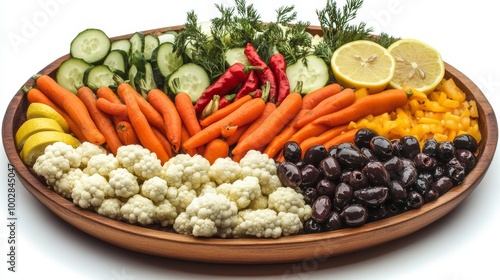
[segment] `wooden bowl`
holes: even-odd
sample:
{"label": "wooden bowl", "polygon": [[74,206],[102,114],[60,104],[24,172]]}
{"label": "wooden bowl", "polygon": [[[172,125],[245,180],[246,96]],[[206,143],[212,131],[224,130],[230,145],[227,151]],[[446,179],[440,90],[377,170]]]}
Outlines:
{"label": "wooden bowl", "polygon": [[[246,238],[238,239],[198,238],[165,231],[142,227],[110,219],[81,208],[49,189],[21,160],[15,146],[13,137],[15,132],[25,119],[25,114],[28,103],[22,90],[18,91],[10,102],[3,120],[2,134],[4,147],[9,161],[15,166],[19,179],[27,190],[38,200],[63,220],[89,234],[106,242],[134,251],[162,257],[216,263],[243,263],[247,264],[266,263],[293,262],[344,254],[372,247],[410,234],[436,221],[451,211],[465,199],[480,183],[488,169],[496,148],[498,138],[497,121],[491,105],[477,86],[458,70],[446,63],[446,78],[453,78],[457,85],[466,93],[468,98],[477,101],[480,118],[480,128],[483,138],[480,143],[477,165],[462,183],[434,201],[426,204],[419,209],[409,211],[390,218],[370,223],[358,228],[349,228],[330,232],[284,237],[277,239],[256,239]],[[57,68],[69,55],[65,55],[39,71],[44,74],[55,75]],[[162,32],[168,30],[178,30],[183,26],[174,26],[165,28],[145,31],[144,33]],[[311,34],[320,34],[321,30],[317,27],[310,27]],[[28,79],[25,86],[33,85],[33,79]],[[128,38],[130,34],[114,38]]]}

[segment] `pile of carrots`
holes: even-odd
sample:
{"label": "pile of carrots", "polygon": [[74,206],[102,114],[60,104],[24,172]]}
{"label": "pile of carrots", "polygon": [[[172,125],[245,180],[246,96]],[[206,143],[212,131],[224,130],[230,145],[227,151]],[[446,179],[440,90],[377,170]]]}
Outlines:
{"label": "pile of carrots", "polygon": [[376,115],[392,111],[407,104],[408,96],[404,91],[393,89],[370,95],[348,88],[343,88],[338,84],[330,84],[304,96],[297,92],[291,92],[279,105],[248,95],[200,119],[188,94],[180,92],[172,99],[159,89],[151,89],[145,98],[126,82],[119,84],[116,90],[106,87],[94,89],[84,86],[80,87],[76,95],[60,86],[54,79],[47,75],[37,75],[35,79],[35,86],[27,92],[27,101],[45,103],[58,111],[67,121],[76,137],[83,141],[88,141],[104,147],[114,154],[121,145],[140,144],[156,154],[162,163],[178,153],[201,154],[212,163],[218,158],[230,156],[237,162],[250,150],[258,150],[279,161],[283,160],[281,150],[286,141],[296,141],[304,151],[313,145],[322,144],[328,147],[344,142],[352,142],[356,129],[348,129],[348,124],[370,114]]}

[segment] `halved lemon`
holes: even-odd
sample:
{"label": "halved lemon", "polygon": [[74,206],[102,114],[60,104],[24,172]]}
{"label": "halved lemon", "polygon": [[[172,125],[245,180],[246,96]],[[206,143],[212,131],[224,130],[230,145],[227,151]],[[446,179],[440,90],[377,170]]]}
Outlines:
{"label": "halved lemon", "polygon": [[56,142],[63,142],[76,148],[80,145],[80,141],[76,138],[70,134],[62,132],[56,131],[42,131],[34,134],[29,137],[26,140],[20,153],[21,160],[27,165],[32,166],[36,162],[37,158],[43,154],[47,146],[52,144]]}
{"label": "halved lemon", "polygon": [[375,42],[367,40],[356,40],[343,45],[334,51],[331,61],[331,65],[334,76],[338,83],[346,87],[351,87],[356,89],[363,88],[367,88],[370,94],[376,93],[385,89],[393,78],[395,67],[395,60],[386,48]]}
{"label": "halved lemon", "polygon": [[37,118],[49,118],[53,119],[59,123],[64,132],[70,132],[70,128],[68,124],[62,115],[53,108],[50,106],[43,103],[33,102],[35,103],[30,103],[30,104],[27,109],[26,116],[28,119]]}
{"label": "halved lemon", "polygon": [[55,131],[64,132],[60,125],[56,120],[49,118],[33,118],[29,119],[22,124],[16,132],[15,137],[15,141],[17,149],[22,149],[25,142],[30,136],[38,132],[43,131]]}
{"label": "halved lemon", "polygon": [[445,72],[445,66],[439,51],[427,44],[418,40],[409,38],[405,38],[395,42],[388,47],[388,50],[394,58],[396,62],[396,68],[393,78],[390,83],[391,87],[400,89],[404,86],[409,86],[425,93],[429,93],[433,91],[443,79]]}

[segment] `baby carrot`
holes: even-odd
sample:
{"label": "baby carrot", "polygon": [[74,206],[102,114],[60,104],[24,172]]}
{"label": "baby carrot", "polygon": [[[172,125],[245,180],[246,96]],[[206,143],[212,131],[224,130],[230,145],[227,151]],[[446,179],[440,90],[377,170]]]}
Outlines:
{"label": "baby carrot", "polygon": [[128,83],[122,83],[123,87],[128,87],[127,91],[130,91],[135,98],[138,105],[140,109],[144,115],[147,119],[150,125],[155,127],[159,129],[163,133],[165,133],[165,126],[163,118],[159,112],[138,92]]}
{"label": "baby carrot", "polygon": [[123,144],[127,145],[136,144],[140,144],[140,141],[139,141],[135,132],[132,126],[129,121],[127,121],[123,120],[118,122],[115,128],[118,136],[122,142]]}
{"label": "baby carrot", "polygon": [[[205,146],[196,147],[198,148],[185,149],[181,146],[181,151],[186,154],[188,154],[192,156],[198,153],[199,154],[204,154],[199,152],[202,151]],[[190,138],[190,135],[187,129],[183,123],[181,133],[181,144],[185,141]]]}
{"label": "baby carrot", "polygon": [[216,138],[207,143],[205,151],[203,156],[212,164],[214,163],[216,159],[220,158],[224,158],[228,156],[229,154],[229,146],[226,141],[220,138]]}
{"label": "baby carrot", "polygon": [[315,136],[317,136],[323,133],[329,129],[330,127],[326,125],[320,124],[309,123],[294,133],[288,140],[297,142],[299,144],[306,139]]}
{"label": "baby carrot", "polygon": [[127,114],[127,109],[125,105],[120,103],[114,103],[105,98],[99,97],[96,101],[96,105],[98,109],[107,114],[117,118],[122,119],[126,118]]}
{"label": "baby carrot", "polygon": [[320,135],[311,137],[306,139],[299,144],[301,148],[302,152],[303,157],[307,149],[315,145],[324,144],[333,138],[338,136],[342,133],[346,131],[347,131],[348,125],[340,125],[342,126],[334,127],[321,134]]}
{"label": "baby carrot", "polygon": [[174,104],[168,96],[162,91],[158,89],[152,89],[147,93],[147,98],[152,107],[159,112],[163,119],[164,124],[164,128],[167,138],[170,142],[175,152],[179,151],[181,143],[181,130],[182,122],[179,114]]}
{"label": "baby carrot", "polygon": [[302,98],[301,93],[293,92],[288,95],[278,107],[267,117],[265,122],[259,128],[249,135],[242,141],[237,143],[232,152],[236,154],[248,151],[248,150],[261,148],[268,144],[296,115],[300,111],[302,103]]}
{"label": "baby carrot", "polygon": [[302,108],[307,109],[311,109],[325,99],[342,91],[342,87],[337,83],[332,83],[334,84],[329,84],[323,87],[309,93],[303,97],[303,103]]}
{"label": "baby carrot", "polygon": [[106,140],[103,134],[101,133],[92,119],[84,103],[74,94],[60,85],[51,77],[47,75],[40,75],[36,77],[36,86],[53,102],[62,108],[74,121],[80,129],[83,135],[86,140],[97,145],[103,144]]}
{"label": "baby carrot", "polygon": [[170,158],[173,157],[173,149],[172,145],[162,132],[160,132],[157,128],[153,127],[152,126],[153,131],[158,138],[162,144],[167,154]]}
{"label": "baby carrot", "polygon": [[235,101],[223,108],[217,110],[201,120],[200,119],[200,124],[203,128],[221,119],[237,109],[238,108],[243,104],[253,98],[250,95],[246,95]]}
{"label": "baby carrot", "polygon": [[327,150],[333,146],[338,145],[342,143],[349,143],[354,144],[354,137],[356,133],[356,132],[360,129],[356,128],[344,132],[328,141],[323,144]]}
{"label": "baby carrot", "polygon": [[[120,107],[124,109],[116,109],[119,111],[125,109],[125,112],[120,112],[120,114],[114,114],[110,112],[107,114],[111,114],[115,126],[121,121],[128,121],[128,117],[126,111],[126,109],[124,105],[117,95],[109,86],[100,86],[96,91],[96,93],[98,100],[98,106],[101,110],[99,102],[100,103],[104,101],[98,99],[103,99],[104,99],[112,103],[117,104],[116,107]],[[116,105],[111,105],[114,106]],[[119,106],[122,105],[124,106]]]}
{"label": "baby carrot", "polygon": [[313,121],[312,124],[320,125],[326,125],[332,127],[348,123],[359,119],[369,115],[378,115],[395,110],[396,109],[403,106],[407,103],[408,99],[411,94],[399,89],[388,89],[381,92],[363,97],[358,99],[351,105],[336,112],[325,115]]}
{"label": "baby carrot", "polygon": [[263,123],[267,122],[267,117],[276,109],[277,109],[276,103],[272,102],[266,102],[266,105],[263,112],[262,113],[255,121],[253,121],[246,131],[242,134],[238,140],[238,143],[242,141],[256,130],[260,128]]}
{"label": "baby carrot", "polygon": [[340,92],[327,98],[322,101],[316,106],[311,109],[306,115],[299,119],[295,122],[295,126],[300,128],[316,119],[320,117],[337,111],[353,104],[356,99],[354,90],[351,88],[346,88]]}
{"label": "baby carrot", "polygon": [[118,87],[117,91],[120,97],[125,103],[127,107],[128,116],[141,144],[152,152],[155,153],[160,160],[162,164],[166,162],[169,158],[169,157],[163,145],[154,132],[150,124],[146,118],[143,112],[140,108],[138,104],[137,100],[135,96],[136,92],[131,86],[126,83],[121,83]]}
{"label": "baby carrot", "polygon": [[201,130],[201,127],[199,123],[195,109],[190,96],[186,92],[181,92],[176,94],[174,101],[177,110],[181,119],[187,130],[191,136],[195,134]]}
{"label": "baby carrot", "polygon": [[189,138],[185,141],[183,145],[184,149],[188,149],[200,146],[206,144],[212,140],[221,136],[221,129],[227,125],[232,125],[240,127],[257,119],[259,115],[263,112],[265,105],[264,99],[258,98],[254,98],[244,104],[236,110],[227,116],[220,120],[204,128],[199,132]]}

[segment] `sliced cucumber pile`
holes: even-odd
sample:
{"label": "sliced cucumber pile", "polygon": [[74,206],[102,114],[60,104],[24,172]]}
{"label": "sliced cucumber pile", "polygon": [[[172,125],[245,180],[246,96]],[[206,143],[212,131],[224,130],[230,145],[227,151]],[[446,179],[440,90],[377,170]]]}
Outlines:
{"label": "sliced cucumber pile", "polygon": [[318,56],[313,54],[305,56],[306,61],[305,64],[303,59],[298,60],[296,63],[287,66],[286,71],[289,81],[291,87],[294,88],[298,81],[302,81],[302,94],[306,94],[325,86],[329,80],[329,71],[328,66],[324,60]]}

